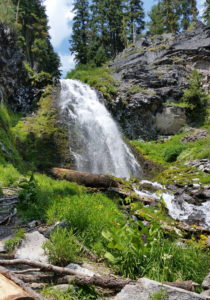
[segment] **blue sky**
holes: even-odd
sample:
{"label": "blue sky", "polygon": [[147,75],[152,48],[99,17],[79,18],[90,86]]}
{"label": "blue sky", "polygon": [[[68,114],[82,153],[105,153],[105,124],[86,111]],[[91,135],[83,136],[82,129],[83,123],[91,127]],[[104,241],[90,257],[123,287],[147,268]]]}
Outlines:
{"label": "blue sky", "polygon": [[[59,55],[61,59],[63,76],[71,69],[74,68],[75,63],[74,62],[74,57],[70,54],[69,49],[69,41],[72,29],[72,20],[74,16],[72,10],[73,4],[73,0],[45,0],[46,9],[49,21],[50,31],[53,46],[55,50]],[[155,2],[155,0],[143,0],[145,8],[145,12],[147,13]],[[201,11],[203,0],[197,0],[199,10]],[[190,0],[185,0],[188,1]]]}

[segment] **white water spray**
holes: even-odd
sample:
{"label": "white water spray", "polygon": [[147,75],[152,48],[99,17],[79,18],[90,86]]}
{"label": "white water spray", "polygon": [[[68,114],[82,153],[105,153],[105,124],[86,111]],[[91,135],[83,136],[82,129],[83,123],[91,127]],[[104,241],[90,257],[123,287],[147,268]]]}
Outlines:
{"label": "white water spray", "polygon": [[68,80],[61,80],[60,106],[63,114],[68,123],[71,145],[71,150],[74,156],[77,170],[82,171],[86,171],[95,174],[108,174],[124,178],[128,178],[132,175],[133,176],[140,177],[142,172],[138,163],[131,151],[122,138],[119,130],[115,122],[103,103],[99,98],[95,90],[80,81],[67,79]]}

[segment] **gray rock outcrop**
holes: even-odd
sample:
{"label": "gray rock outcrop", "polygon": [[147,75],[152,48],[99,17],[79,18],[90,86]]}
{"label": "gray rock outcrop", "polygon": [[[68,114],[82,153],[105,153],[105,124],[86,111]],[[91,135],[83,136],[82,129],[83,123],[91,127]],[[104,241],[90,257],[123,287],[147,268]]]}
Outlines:
{"label": "gray rock outcrop", "polygon": [[11,108],[14,110],[20,109],[25,111],[30,105],[34,98],[34,92],[33,88],[29,84],[29,79],[28,74],[23,64],[25,58],[19,47],[17,45],[17,38],[14,32],[8,27],[0,22],[0,68],[1,72],[0,77],[0,103],[9,103]]}
{"label": "gray rock outcrop", "polygon": [[[156,37],[152,37],[147,35],[139,40],[131,47],[126,49],[120,54],[116,58],[110,65],[114,78],[120,82],[117,99],[108,105],[113,114],[121,125],[126,135],[130,138],[143,138],[148,139],[156,137],[158,133],[161,134],[172,134],[178,131],[186,122],[185,118],[182,111],[173,107],[180,101],[184,91],[188,86],[188,80],[193,68],[197,69],[203,76],[203,88],[207,93],[209,89],[208,83],[210,76],[210,26],[204,26],[200,22],[192,32],[185,32],[178,35],[172,34],[166,34]],[[163,124],[162,120],[167,110],[165,107],[172,107],[170,114],[173,115],[173,121]]]}
{"label": "gray rock outcrop", "polygon": [[133,285],[126,285],[123,289],[117,296],[112,299],[115,300],[151,300],[155,299],[172,300],[205,300],[206,298],[200,295],[193,292],[191,292],[178,288],[170,286],[154,281],[144,278],[140,278],[142,279],[139,279],[137,284]]}

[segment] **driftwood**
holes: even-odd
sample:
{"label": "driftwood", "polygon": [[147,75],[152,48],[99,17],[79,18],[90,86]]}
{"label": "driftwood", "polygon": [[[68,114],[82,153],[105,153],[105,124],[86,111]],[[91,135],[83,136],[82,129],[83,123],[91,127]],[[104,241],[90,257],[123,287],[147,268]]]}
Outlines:
{"label": "driftwood", "polygon": [[13,273],[2,267],[0,267],[0,283],[1,281],[0,288],[0,299],[3,300],[11,299],[14,300],[43,300],[43,298],[35,292],[25,283],[14,275]]}
{"label": "driftwood", "polygon": [[26,265],[31,266],[36,268],[40,268],[41,271],[52,272],[59,275],[70,275],[74,276],[73,280],[76,284],[87,285],[94,285],[102,288],[115,290],[116,291],[120,291],[125,285],[133,283],[132,279],[127,279],[117,278],[113,276],[104,275],[104,276],[95,275],[91,277],[92,276],[85,276],[81,273],[77,271],[48,264],[27,260],[20,259],[16,259],[14,260],[0,260],[0,265]]}
{"label": "driftwood", "polygon": [[119,185],[118,181],[114,179],[107,175],[102,175],[92,174],[85,172],[80,172],[72,170],[66,169],[56,168],[54,168],[50,170],[50,174],[54,176],[55,178],[60,179],[64,179],[70,181],[75,182],[81,185],[84,185],[88,187],[102,188],[117,187]]}

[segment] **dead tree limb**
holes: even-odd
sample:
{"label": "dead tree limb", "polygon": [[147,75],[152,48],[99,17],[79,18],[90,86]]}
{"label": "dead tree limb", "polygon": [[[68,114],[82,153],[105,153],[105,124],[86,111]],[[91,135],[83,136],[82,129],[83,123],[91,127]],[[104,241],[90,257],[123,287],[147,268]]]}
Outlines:
{"label": "dead tree limb", "polygon": [[[14,275],[13,272],[9,271],[6,269],[2,267],[0,267],[0,274],[5,278],[9,280],[8,282],[11,281],[14,283],[19,287],[26,293],[19,296],[23,296],[20,299],[35,300],[44,300],[40,295],[35,292],[25,283]],[[17,298],[13,298],[15,299],[19,299],[17,296]],[[10,292],[9,289],[8,292]]]}
{"label": "dead tree limb", "polygon": [[130,279],[127,279],[117,278],[113,276],[109,276],[105,275],[103,276],[95,275],[91,277],[92,276],[85,276],[81,273],[75,270],[73,270],[56,266],[49,264],[44,264],[44,263],[27,260],[21,259],[17,259],[13,260],[0,260],[0,265],[26,265],[31,266],[36,268],[40,268],[41,271],[52,272],[56,274],[63,275],[71,275],[75,277],[73,279],[76,284],[91,285],[99,286],[99,287],[111,289],[116,291],[120,291],[124,286],[133,282],[135,282]]}

